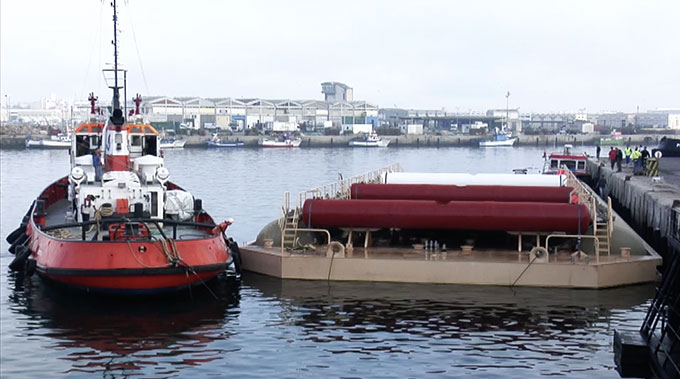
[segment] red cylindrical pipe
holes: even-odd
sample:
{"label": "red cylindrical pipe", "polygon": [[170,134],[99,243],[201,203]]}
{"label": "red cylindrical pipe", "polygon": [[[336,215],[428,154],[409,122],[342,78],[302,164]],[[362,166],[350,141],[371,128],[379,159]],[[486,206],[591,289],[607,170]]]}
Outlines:
{"label": "red cylindrical pipe", "polygon": [[331,227],[429,229],[474,230],[496,230],[534,232],[559,232],[575,233],[579,231],[579,219],[581,233],[586,231],[590,223],[589,211],[585,205],[550,203],[522,202],[500,202],[482,201],[466,202],[454,201],[446,203],[424,200],[339,200],[307,199],[303,206],[302,221],[311,227]]}
{"label": "red cylindrical pipe", "polygon": [[515,202],[564,203],[568,203],[571,187],[502,186],[467,186],[445,185],[401,184],[378,184],[356,183],[351,185],[351,199],[360,199],[411,200],[432,200],[441,202],[458,201],[482,201]]}

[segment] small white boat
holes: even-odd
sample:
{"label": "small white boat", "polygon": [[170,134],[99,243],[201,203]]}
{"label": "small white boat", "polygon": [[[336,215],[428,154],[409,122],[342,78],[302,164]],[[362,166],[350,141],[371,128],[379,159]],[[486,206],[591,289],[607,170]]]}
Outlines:
{"label": "small white boat", "polygon": [[257,143],[262,147],[298,147],[302,144],[302,139],[298,137],[299,138],[293,138],[289,135],[273,138],[261,138]]}
{"label": "small white boat", "polygon": [[207,147],[216,148],[224,148],[241,147],[245,146],[243,141],[223,141],[219,138],[217,134],[213,134],[212,138],[208,140],[206,140],[206,143]]}
{"label": "small white boat", "polygon": [[479,144],[480,147],[510,147],[514,145],[517,140],[517,137],[512,137],[510,133],[500,132],[495,134],[493,140],[480,141]]}
{"label": "small white boat", "polygon": [[160,148],[163,149],[180,149],[184,148],[186,141],[185,139],[180,139],[171,138],[167,139],[161,139],[160,144]]}
{"label": "small white boat", "polygon": [[36,139],[30,136],[26,138],[25,144],[26,148],[58,149],[67,149],[71,147],[71,139],[69,135],[63,134],[57,134],[59,135],[53,136],[49,139]]}
{"label": "small white boat", "polygon": [[379,137],[377,133],[370,133],[372,134],[367,134],[363,136],[363,138],[349,141],[349,147],[386,147],[390,144],[390,140],[382,139],[382,137]]}

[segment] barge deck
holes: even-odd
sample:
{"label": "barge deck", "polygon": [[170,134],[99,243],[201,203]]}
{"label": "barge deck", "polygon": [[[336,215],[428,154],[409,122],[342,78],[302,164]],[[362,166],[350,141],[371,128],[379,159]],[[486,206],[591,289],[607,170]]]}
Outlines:
{"label": "barge deck", "polygon": [[[658,279],[657,269],[663,259],[612,210],[611,203],[604,202],[572,175],[567,175],[568,185],[581,205],[587,206],[592,222],[587,231],[577,235],[558,231],[546,232],[511,231],[424,231],[410,235],[408,231],[392,228],[359,227],[311,228],[303,222],[303,203],[309,199],[337,199],[349,196],[350,188],[357,183],[379,183],[385,180],[387,173],[402,171],[400,166],[394,165],[386,168],[300,193],[297,206],[290,208],[290,194],[284,194],[281,218],[264,227],[256,241],[240,248],[244,270],[286,279],[486,285],[582,288],[605,288],[654,281]],[[444,245],[434,244],[436,240],[448,243],[448,250]]]}
{"label": "barge deck", "polygon": [[598,262],[585,259],[573,259],[569,251],[550,255],[548,260],[533,259],[528,252],[487,250],[473,251],[454,250],[434,252],[395,247],[355,248],[351,254],[332,253],[327,245],[317,246],[316,251],[298,252],[283,251],[279,246],[269,248],[253,245],[241,247],[244,270],[286,279],[428,283],[513,286],[589,288],[605,288],[657,280],[656,267],[661,264],[661,258],[656,254],[622,257],[620,253],[600,257]]}

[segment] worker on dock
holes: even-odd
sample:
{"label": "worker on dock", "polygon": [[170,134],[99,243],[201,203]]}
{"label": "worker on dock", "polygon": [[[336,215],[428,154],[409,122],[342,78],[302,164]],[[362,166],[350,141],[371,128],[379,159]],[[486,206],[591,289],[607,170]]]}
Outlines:
{"label": "worker on dock", "polygon": [[612,171],[614,168],[615,162],[616,164],[617,154],[615,148],[612,146],[610,149],[609,154],[608,154],[611,166]]}
{"label": "worker on dock", "polygon": [[642,151],[641,150],[642,160],[642,165],[644,170],[646,170],[647,164],[648,158],[649,160],[650,155],[649,151],[648,151],[646,146],[645,145]]}
{"label": "worker on dock", "polygon": [[634,152],[630,155],[633,161],[634,166],[633,171],[634,175],[642,175],[643,171],[642,162],[642,156],[641,152],[638,147],[636,147]]}
{"label": "worker on dock", "polygon": [[616,158],[617,172],[621,172],[622,170],[622,166],[623,154],[622,150],[617,147],[616,150]]}
{"label": "worker on dock", "polygon": [[627,146],[625,149],[625,153],[626,165],[629,165],[630,163],[631,158],[632,154],[632,150],[630,146]]}

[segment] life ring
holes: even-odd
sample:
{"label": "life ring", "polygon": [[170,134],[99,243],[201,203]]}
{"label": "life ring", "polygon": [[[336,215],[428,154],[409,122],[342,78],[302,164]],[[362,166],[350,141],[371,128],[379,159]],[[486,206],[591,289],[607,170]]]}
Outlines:
{"label": "life ring", "polygon": [[548,256],[548,251],[545,247],[536,246],[531,249],[531,250],[529,254],[534,257],[539,260],[547,260]]}
{"label": "life ring", "polygon": [[335,255],[335,254],[339,254],[344,257],[345,252],[345,248],[343,244],[339,242],[335,241],[332,241],[329,245],[327,250],[331,253],[331,257]]}

